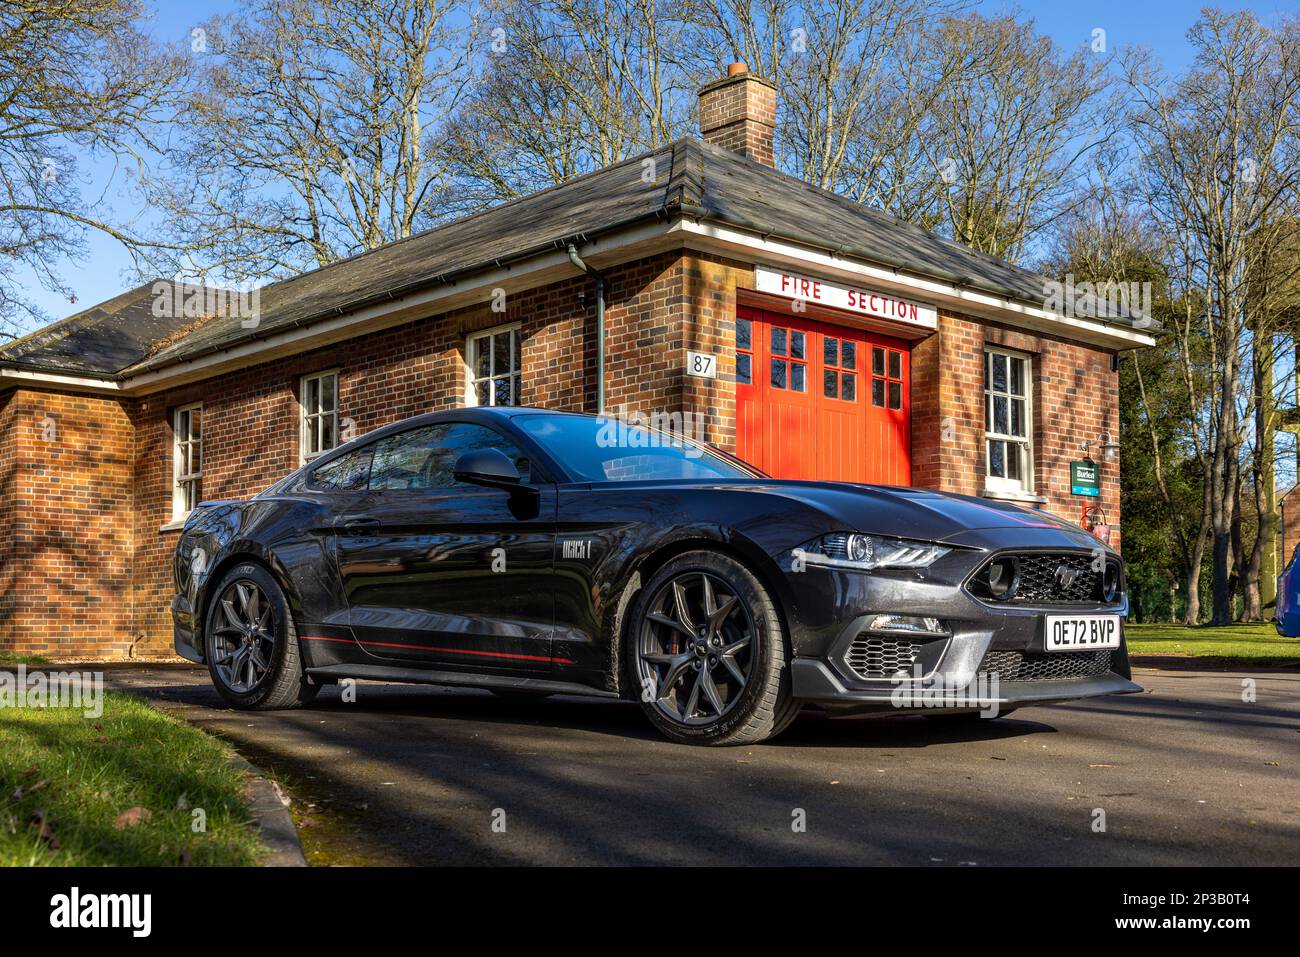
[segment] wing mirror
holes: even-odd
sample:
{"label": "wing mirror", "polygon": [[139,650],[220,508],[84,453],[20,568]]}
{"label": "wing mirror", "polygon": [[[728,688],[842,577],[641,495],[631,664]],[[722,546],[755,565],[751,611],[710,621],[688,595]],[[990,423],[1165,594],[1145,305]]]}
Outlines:
{"label": "wing mirror", "polygon": [[453,466],[453,476],[456,481],[483,486],[513,490],[522,488],[522,477],[516,465],[500,449],[490,448],[483,448],[465,452],[458,457]]}

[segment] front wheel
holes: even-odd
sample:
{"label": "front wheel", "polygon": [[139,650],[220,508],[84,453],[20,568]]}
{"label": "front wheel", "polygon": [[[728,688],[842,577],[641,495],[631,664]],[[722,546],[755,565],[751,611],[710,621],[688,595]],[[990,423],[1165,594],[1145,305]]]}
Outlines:
{"label": "front wheel", "polygon": [[674,558],[655,574],[641,593],[627,633],[629,666],[643,710],[660,731],[676,742],[706,745],[739,745],[755,743],[778,734],[794,719],[799,707],[792,695],[787,635],[773,600],[761,582],[741,563],[722,553],[696,551]]}
{"label": "front wheel", "polygon": [[230,570],[217,585],[207,614],[205,631],[206,659],[216,691],[233,707],[243,710],[268,710],[292,708],[309,703],[319,691],[318,685],[308,683],[302,664],[294,622],[282,590],[267,569],[255,563],[245,563]]}

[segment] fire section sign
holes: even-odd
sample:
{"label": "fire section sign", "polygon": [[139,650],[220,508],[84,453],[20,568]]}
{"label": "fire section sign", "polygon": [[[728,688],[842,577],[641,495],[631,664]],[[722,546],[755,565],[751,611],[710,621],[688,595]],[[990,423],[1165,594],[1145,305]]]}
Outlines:
{"label": "fire section sign", "polygon": [[806,302],[840,309],[868,316],[900,322],[932,329],[937,328],[937,312],[935,307],[906,300],[874,290],[836,284],[810,277],[760,266],[755,269],[757,291]]}

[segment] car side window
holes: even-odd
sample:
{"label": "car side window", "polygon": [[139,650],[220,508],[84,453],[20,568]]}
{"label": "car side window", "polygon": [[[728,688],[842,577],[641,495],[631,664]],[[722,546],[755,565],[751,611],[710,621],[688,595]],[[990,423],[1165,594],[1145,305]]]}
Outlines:
{"label": "car side window", "polygon": [[374,446],[366,446],[324,464],[311,472],[307,484],[310,489],[324,491],[340,491],[363,490],[367,487],[374,450]]}
{"label": "car side window", "polygon": [[465,452],[485,448],[498,448],[517,465],[524,482],[530,481],[530,464],[528,458],[515,444],[492,429],[471,423],[441,423],[406,431],[385,438],[376,443],[374,463],[370,473],[369,488],[373,490],[411,489],[426,490],[449,488],[457,484],[452,476],[455,461]]}

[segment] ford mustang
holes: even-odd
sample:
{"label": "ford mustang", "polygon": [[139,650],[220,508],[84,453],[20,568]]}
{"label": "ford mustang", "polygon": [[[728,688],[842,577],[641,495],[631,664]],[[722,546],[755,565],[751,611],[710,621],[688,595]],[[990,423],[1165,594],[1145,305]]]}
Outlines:
{"label": "ford mustang", "polygon": [[505,695],[577,694],[636,700],[656,727],[675,742],[744,745],[778,734],[804,705],[836,713],[903,710],[944,717],[1006,714],[1018,706],[1134,691],[1122,629],[1127,606],[1121,558],[1087,533],[1043,512],[1003,502],[912,488],[772,479],[726,453],[668,432],[601,417],[523,408],[474,408],[423,415],[387,426],[326,453],[247,501],[204,502],[189,516],[175,553],[174,635],[178,653],[207,667],[219,694],[236,709],[273,709],[305,705],[327,684],[360,678],[480,687]]}

